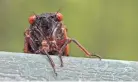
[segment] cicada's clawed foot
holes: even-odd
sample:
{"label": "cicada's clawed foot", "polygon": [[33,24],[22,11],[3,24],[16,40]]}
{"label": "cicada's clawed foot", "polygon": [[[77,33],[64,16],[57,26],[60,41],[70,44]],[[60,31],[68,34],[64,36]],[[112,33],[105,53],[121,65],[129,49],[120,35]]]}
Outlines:
{"label": "cicada's clawed foot", "polygon": [[54,67],[53,71],[56,76],[58,75]]}
{"label": "cicada's clawed foot", "polygon": [[92,56],[99,58],[101,61],[102,57],[94,53],[93,52],[90,56],[90,57],[94,57]]}
{"label": "cicada's clawed foot", "polygon": [[54,74],[57,76],[58,75],[56,71],[54,71]]}
{"label": "cicada's clawed foot", "polygon": [[61,64],[60,67],[63,67],[63,64]]}

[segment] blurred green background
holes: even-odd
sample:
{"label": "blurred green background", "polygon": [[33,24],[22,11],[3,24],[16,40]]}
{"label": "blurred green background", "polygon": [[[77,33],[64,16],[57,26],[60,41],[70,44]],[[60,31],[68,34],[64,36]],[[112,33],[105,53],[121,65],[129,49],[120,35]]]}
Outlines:
{"label": "blurred green background", "polygon": [[[22,52],[23,48],[24,40],[23,33],[26,27],[27,29],[29,25],[28,21],[28,17],[33,14],[34,11],[37,14],[48,12],[55,12],[60,8],[61,8],[61,12],[64,16],[64,22],[68,29],[68,35],[73,38],[77,39],[88,51],[93,52],[100,54],[103,58],[108,59],[129,60],[138,60],[138,22],[138,0],[0,0],[0,50],[3,51],[18,52]],[[84,57],[84,53],[73,43],[71,43],[70,48],[70,55],[72,56],[76,56],[76,57],[80,56]]]}

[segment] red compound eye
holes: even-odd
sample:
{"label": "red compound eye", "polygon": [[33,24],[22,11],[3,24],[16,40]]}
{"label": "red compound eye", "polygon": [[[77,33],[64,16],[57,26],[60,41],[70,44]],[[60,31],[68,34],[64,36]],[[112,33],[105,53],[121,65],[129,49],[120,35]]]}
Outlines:
{"label": "red compound eye", "polygon": [[35,22],[36,18],[36,17],[37,16],[33,15],[29,17],[29,23],[32,24]]}
{"label": "red compound eye", "polygon": [[63,19],[63,15],[61,13],[57,13],[57,17],[58,21],[62,21]]}

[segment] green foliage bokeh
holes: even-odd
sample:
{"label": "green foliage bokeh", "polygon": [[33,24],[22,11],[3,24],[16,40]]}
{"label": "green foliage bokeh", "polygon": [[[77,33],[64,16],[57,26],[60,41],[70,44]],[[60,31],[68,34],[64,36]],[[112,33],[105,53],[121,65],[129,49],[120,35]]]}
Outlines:
{"label": "green foliage bokeh", "polygon": [[[68,30],[68,35],[73,38],[77,39],[88,51],[93,52],[100,54],[103,58],[110,59],[132,60],[138,60],[138,36],[138,22],[138,0],[0,0],[0,50],[2,51],[19,52],[23,52],[23,48],[24,40],[23,33],[26,27],[27,29],[29,25],[28,21],[28,17],[33,14],[34,11],[37,14],[48,12],[56,12],[60,7],[61,9],[61,13],[63,14],[64,18],[64,24],[67,26]],[[71,43],[70,48],[70,55],[73,56],[83,56],[84,58],[84,53],[73,43]]]}

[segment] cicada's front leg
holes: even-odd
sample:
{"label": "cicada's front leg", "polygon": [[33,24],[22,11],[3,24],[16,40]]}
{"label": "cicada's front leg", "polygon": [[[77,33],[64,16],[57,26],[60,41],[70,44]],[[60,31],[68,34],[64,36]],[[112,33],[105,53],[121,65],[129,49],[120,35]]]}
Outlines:
{"label": "cicada's front leg", "polygon": [[41,44],[42,45],[38,51],[35,53],[39,54],[37,53],[44,55],[46,55],[47,56],[50,63],[52,67],[55,74],[57,75],[55,67],[55,63],[54,62],[50,56],[49,52],[48,54],[49,50],[49,46],[46,40],[43,40]]}
{"label": "cicada's front leg", "polygon": [[37,45],[36,45],[34,40],[32,39],[31,35],[31,31],[28,29],[27,29],[24,34],[25,38],[24,47],[24,52],[27,53],[35,53],[37,50]]}

